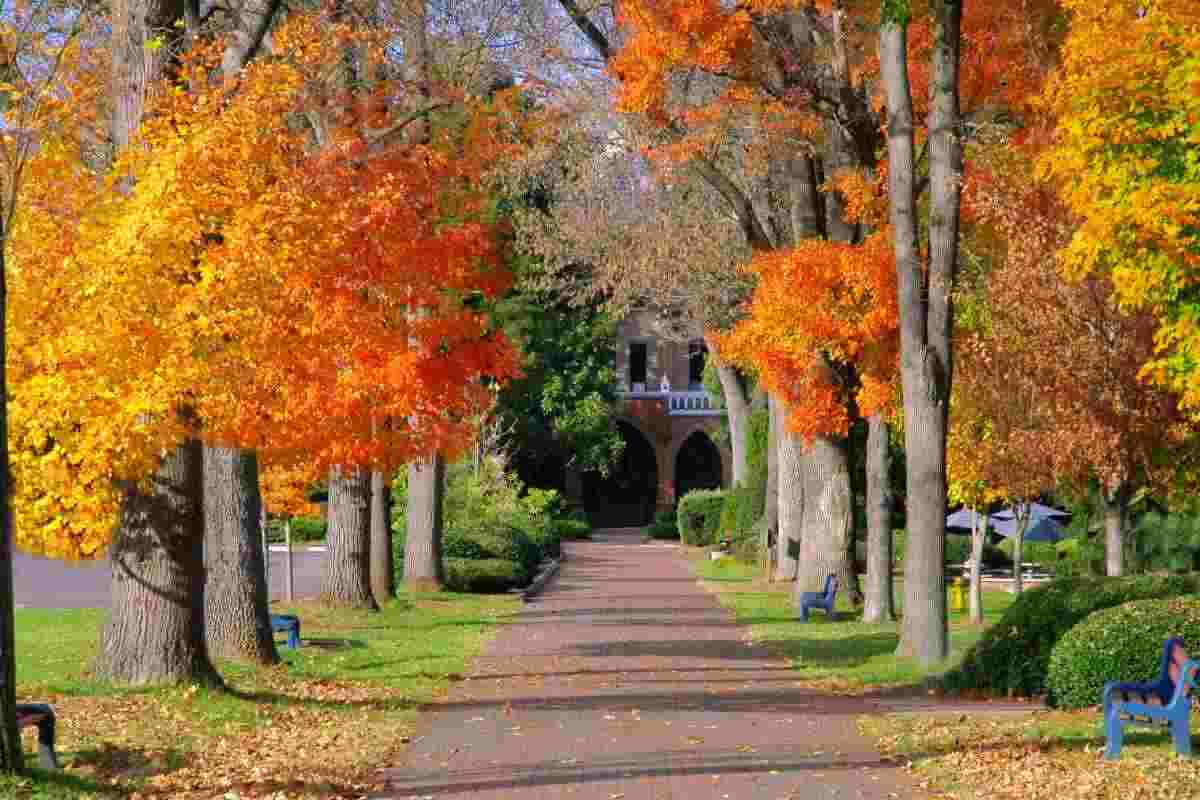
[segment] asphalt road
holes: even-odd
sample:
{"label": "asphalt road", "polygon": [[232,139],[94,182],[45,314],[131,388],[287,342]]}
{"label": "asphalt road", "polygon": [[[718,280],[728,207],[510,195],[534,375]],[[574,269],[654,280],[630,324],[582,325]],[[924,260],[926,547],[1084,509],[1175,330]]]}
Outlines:
{"label": "asphalt road", "polygon": [[[13,559],[16,608],[107,608],[109,601],[109,587],[111,568],[108,560],[93,562],[64,562],[17,553]],[[325,552],[309,550],[294,550],[293,555],[294,591],[297,598],[314,596],[318,593]],[[284,599],[284,583],[285,553],[272,550],[269,577],[272,602]]]}

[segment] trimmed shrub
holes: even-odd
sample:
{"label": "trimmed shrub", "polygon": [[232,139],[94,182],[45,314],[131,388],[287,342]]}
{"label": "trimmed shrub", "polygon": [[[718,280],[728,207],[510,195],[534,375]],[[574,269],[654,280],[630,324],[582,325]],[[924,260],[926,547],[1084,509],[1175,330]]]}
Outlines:
{"label": "trimmed shrub", "polygon": [[500,593],[522,586],[526,581],[517,564],[504,559],[466,559],[448,558],[443,561],[446,587],[452,591],[482,593]]}
{"label": "trimmed shrub", "polygon": [[737,486],[725,493],[718,529],[723,536],[732,539],[740,539],[750,534],[755,522],[762,516],[762,507],[765,497],[756,487],[747,487]]}
{"label": "trimmed shrub", "polygon": [[1164,641],[1171,636],[1181,636],[1188,651],[1194,653],[1200,645],[1200,597],[1191,596],[1178,598],[1141,600],[1094,612],[1067,632],[1054,647],[1049,662],[1047,681],[1051,703],[1064,708],[1081,708],[1098,704],[1107,681],[1150,681],[1158,678]]}
{"label": "trimmed shrub", "polygon": [[656,514],[654,523],[647,530],[648,535],[652,538],[660,540],[679,540],[679,530],[677,526],[676,511],[663,511]]}
{"label": "trimmed shrub", "polygon": [[1055,646],[1065,633],[1091,613],[1135,600],[1176,597],[1200,591],[1200,575],[1183,576],[1140,576],[1125,578],[1059,578],[1041,586],[1024,591],[1007,610],[1000,621],[985,632],[981,639],[968,650],[960,666],[945,676],[943,685],[950,690],[980,690],[1018,695],[1036,695],[1045,692],[1049,658]]}
{"label": "trimmed shrub", "polygon": [[707,546],[714,543],[724,503],[725,492],[718,490],[693,490],[685,495],[679,502],[677,513],[677,525],[681,539],[686,544],[697,546]]}
{"label": "trimmed shrub", "polygon": [[323,519],[306,517],[293,517],[291,521],[290,529],[292,541],[307,542],[325,540],[327,532],[327,524]]}
{"label": "trimmed shrub", "polygon": [[542,559],[541,550],[531,537],[523,530],[513,527],[506,527],[494,532],[477,534],[472,538],[482,546],[486,554],[485,558],[499,558],[513,562],[526,581],[532,577]]}
{"label": "trimmed shrub", "polygon": [[[477,560],[495,558],[496,554],[475,538],[474,532],[465,532],[461,530],[444,530],[442,537],[442,554],[444,559],[464,559]],[[393,541],[399,535],[401,539],[405,538],[405,534],[397,534],[393,533]]]}
{"label": "trimmed shrub", "polygon": [[550,524],[553,529],[557,532],[560,540],[585,540],[590,539],[592,530],[590,525],[584,520],[580,520],[572,518],[553,520]]}

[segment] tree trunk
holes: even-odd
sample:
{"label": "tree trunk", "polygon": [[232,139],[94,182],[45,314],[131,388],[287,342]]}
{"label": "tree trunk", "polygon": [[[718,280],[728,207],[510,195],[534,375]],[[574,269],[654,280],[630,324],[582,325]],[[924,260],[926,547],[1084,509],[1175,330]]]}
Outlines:
{"label": "tree trunk", "polygon": [[779,540],[779,441],[781,434],[781,428],[777,413],[778,400],[769,395],[767,400],[769,418],[767,464],[768,468],[764,514],[766,521],[765,525],[767,541],[776,543],[768,563],[769,572],[768,581],[777,580],[777,568],[779,554],[777,544]]}
{"label": "tree trunk", "polygon": [[95,671],[99,679],[134,685],[197,682],[219,686],[221,680],[209,659],[205,641],[205,579],[203,567],[203,534],[201,513],[202,457],[200,442],[188,439],[164,457],[145,491],[135,485],[125,488],[121,521],[110,549],[112,568],[110,611],[102,635]]}
{"label": "tree trunk", "polygon": [[845,445],[828,437],[817,437],[805,451],[803,461],[804,508],[800,554],[795,591],[797,605],[801,591],[819,592],[823,590],[827,576],[833,574],[839,578],[839,592],[853,592],[856,588],[854,571],[848,555],[853,529],[850,473]]}
{"label": "tree trunk", "polygon": [[983,611],[981,581],[983,547],[987,527],[986,520],[981,521],[977,515],[972,529],[971,546],[971,558],[972,564],[970,572],[969,599],[969,619],[972,624],[983,624]]}
{"label": "tree trunk", "polygon": [[392,533],[391,522],[391,487],[388,474],[382,471],[372,471],[371,476],[371,539],[370,568],[371,588],[377,604],[382,606],[394,598],[395,590]]}
{"label": "tree trunk", "polygon": [[362,468],[336,467],[330,471],[329,496],[328,550],[324,578],[320,598],[322,603],[329,606],[379,610],[371,593],[369,555],[371,543],[371,483],[370,472]]}
{"label": "tree trunk", "polygon": [[730,432],[732,456],[732,481],[734,486],[743,486],[748,475],[748,437],[750,422],[751,404],[743,378],[735,367],[717,362],[716,369],[722,386]]}
{"label": "tree trunk", "polygon": [[403,583],[409,589],[419,591],[436,591],[441,589],[443,584],[442,553],[441,542],[445,463],[440,453],[410,464],[408,469],[407,530]]}
{"label": "tree trunk", "polygon": [[205,624],[207,647],[211,656],[267,665],[279,662],[270,625],[261,522],[262,499],[260,494],[257,456],[253,451],[210,445],[203,448],[203,493],[204,561],[207,578],[205,597]]}
{"label": "tree trunk", "polygon": [[901,371],[904,401],[908,518],[905,563],[904,612],[898,655],[915,659],[924,666],[939,663],[949,655],[948,624],[944,583],[944,516],[947,508],[946,437],[952,374],[951,347],[952,296],[957,260],[961,159],[961,136],[957,94],[961,8],[957,0],[934,0],[930,7],[934,22],[930,120],[930,257],[927,271],[918,251],[913,115],[907,58],[908,4],[885,4],[880,30],[880,65],[886,96],[890,220],[893,228],[901,335]]}
{"label": "tree trunk", "polygon": [[[13,562],[14,527],[10,502],[2,502],[0,506],[0,773],[17,773],[23,769],[23,754],[21,741],[16,722],[15,613]],[[7,311],[6,256],[7,231],[0,227],[0,386],[6,386],[7,362],[6,316]],[[8,499],[11,493],[8,443],[7,392],[0,395],[0,497]]]}
{"label": "tree trunk", "polygon": [[798,568],[798,556],[802,539],[805,502],[804,465],[805,456],[802,437],[787,430],[785,426],[786,413],[780,403],[774,403],[773,415],[779,431],[778,446],[778,531],[775,581],[786,582],[795,580]]}
{"label": "tree trunk", "polygon": [[1017,515],[1014,526],[1015,532],[1013,539],[1013,593],[1019,596],[1023,590],[1023,572],[1022,568],[1023,556],[1023,542],[1028,520],[1028,511]]}
{"label": "tree trunk", "polygon": [[868,433],[866,459],[867,505],[867,580],[863,621],[870,623],[894,622],[893,557],[891,521],[891,498],[888,431],[888,425],[880,415],[868,418]]}
{"label": "tree trunk", "polygon": [[1106,573],[1109,577],[1118,577],[1124,574],[1123,534],[1127,502],[1127,495],[1124,486],[1118,486],[1115,491],[1106,491],[1104,497],[1105,503],[1104,514]]}

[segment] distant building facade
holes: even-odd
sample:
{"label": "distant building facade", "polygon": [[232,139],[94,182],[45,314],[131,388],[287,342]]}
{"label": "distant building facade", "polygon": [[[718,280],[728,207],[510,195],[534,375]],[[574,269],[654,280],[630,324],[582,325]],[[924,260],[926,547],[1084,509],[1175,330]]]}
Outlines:
{"label": "distant building facade", "polygon": [[616,369],[619,382],[617,427],[625,441],[625,454],[607,478],[593,473],[583,476],[581,488],[585,507],[595,524],[605,526],[640,526],[651,521],[655,511],[672,509],[680,496],[693,489],[727,487],[731,481],[732,455],[719,434],[725,411],[715,406],[701,385],[708,352],[699,329],[686,342],[669,340],[660,334],[654,314],[634,311],[617,325]]}

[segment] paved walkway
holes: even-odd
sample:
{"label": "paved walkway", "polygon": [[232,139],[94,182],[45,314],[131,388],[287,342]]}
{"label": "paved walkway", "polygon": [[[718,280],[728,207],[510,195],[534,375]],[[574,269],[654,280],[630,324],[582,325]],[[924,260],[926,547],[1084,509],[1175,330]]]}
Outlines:
{"label": "paved walkway", "polygon": [[642,544],[639,536],[610,532],[589,543],[572,543],[562,572],[542,597],[499,633],[467,679],[454,685],[446,699],[425,711],[404,767],[388,771],[391,798],[454,798],[540,800],[757,800],[885,799],[919,797],[909,779],[855,732],[855,718],[876,708],[864,701],[800,689],[788,664],[743,641],[745,632],[697,583],[677,549]]}

